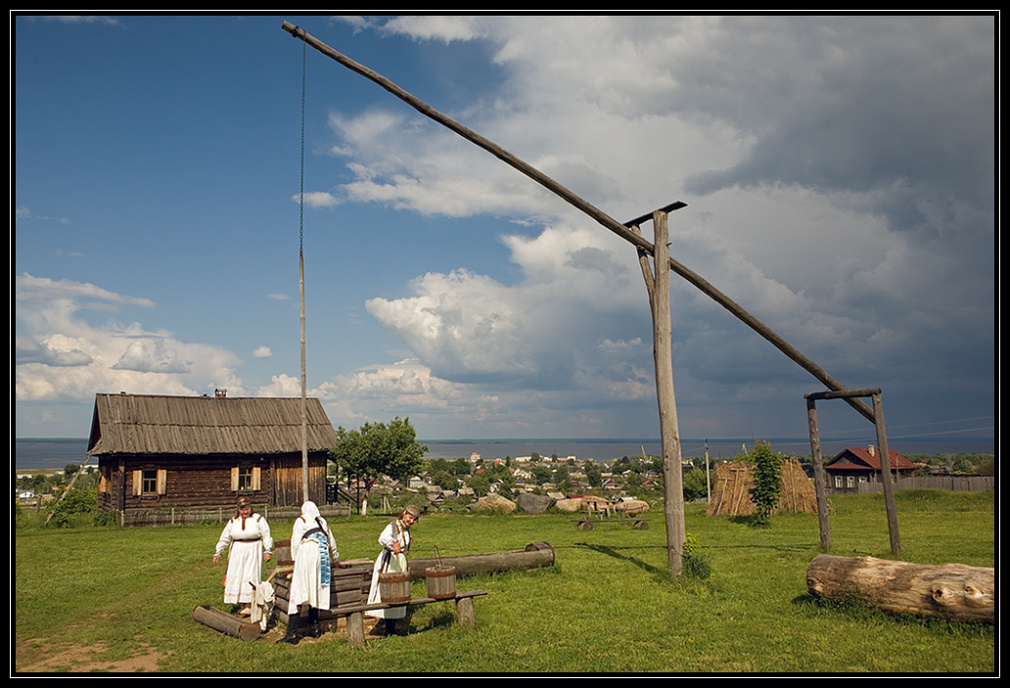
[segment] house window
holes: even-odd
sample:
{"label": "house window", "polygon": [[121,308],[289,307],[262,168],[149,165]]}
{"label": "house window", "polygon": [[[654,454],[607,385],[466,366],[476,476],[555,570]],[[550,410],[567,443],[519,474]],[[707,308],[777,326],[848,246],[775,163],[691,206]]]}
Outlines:
{"label": "house window", "polygon": [[261,489],[261,467],[246,467],[236,466],[231,469],[231,491],[257,491]]}
{"label": "house window", "polygon": [[133,496],[153,496],[166,494],[167,482],[167,471],[164,469],[142,469],[133,471]]}
{"label": "house window", "polygon": [[252,490],[252,467],[240,467],[238,477],[238,490]]}
{"label": "house window", "polygon": [[855,487],[855,478],[852,476],[847,476],[846,481],[846,487],[850,489]]}
{"label": "house window", "polygon": [[843,477],[837,474],[834,478],[835,483],[835,487],[839,489],[843,487]]}

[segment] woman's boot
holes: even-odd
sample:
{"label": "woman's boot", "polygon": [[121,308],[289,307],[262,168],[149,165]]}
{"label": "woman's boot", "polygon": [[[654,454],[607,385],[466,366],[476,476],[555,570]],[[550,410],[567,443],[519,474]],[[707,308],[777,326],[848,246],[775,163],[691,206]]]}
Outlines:
{"label": "woman's boot", "polygon": [[309,625],[308,636],[314,638],[319,638],[322,633],[318,622],[319,612],[315,607],[310,607],[308,615]]}
{"label": "woman's boot", "polygon": [[297,644],[299,641],[298,631],[300,623],[300,614],[295,614],[288,617],[287,631],[284,637],[276,642],[278,643]]}

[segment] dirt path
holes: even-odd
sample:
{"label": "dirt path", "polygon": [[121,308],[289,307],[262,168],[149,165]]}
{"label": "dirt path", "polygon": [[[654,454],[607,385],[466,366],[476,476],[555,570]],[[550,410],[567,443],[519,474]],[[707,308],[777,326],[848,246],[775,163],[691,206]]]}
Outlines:
{"label": "dirt path", "polygon": [[[84,646],[54,645],[49,638],[35,638],[19,644],[15,653],[15,673],[120,673],[141,673],[158,671],[158,662],[166,656],[147,646],[141,646],[141,652],[127,659],[112,662],[100,659],[100,655],[109,649],[102,644],[96,644]],[[33,660],[24,658],[43,656],[43,660]]]}

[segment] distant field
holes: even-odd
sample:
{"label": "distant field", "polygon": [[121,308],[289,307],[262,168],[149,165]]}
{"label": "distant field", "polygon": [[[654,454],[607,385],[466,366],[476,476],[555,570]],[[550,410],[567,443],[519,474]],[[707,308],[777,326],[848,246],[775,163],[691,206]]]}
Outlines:
{"label": "distant field", "polygon": [[[210,563],[220,527],[207,525],[122,530],[114,527],[45,530],[21,520],[15,534],[15,669],[18,673],[115,671],[176,673],[551,674],[966,674],[989,675],[997,671],[994,627],[884,614],[856,606],[823,604],[808,595],[804,575],[819,546],[817,517],[811,514],[773,516],[770,527],[756,528],[729,517],[705,517],[703,505],[687,505],[686,528],[713,573],[708,581],[668,579],[661,506],[651,509],[652,527],[641,531],[622,521],[604,522],[591,531],[577,530],[571,514],[519,515],[436,515],[423,518],[415,530],[414,557],[504,551],[543,541],[553,545],[557,564],[537,572],[515,572],[466,578],[459,586],[490,591],[476,602],[477,630],[460,629],[454,624],[451,603],[428,605],[414,615],[408,636],[369,639],[367,648],[351,648],[339,632],[293,646],[275,645],[279,630],[251,643],[218,633],[192,620],[194,606],[221,605],[223,566]],[[954,563],[992,567],[996,558],[994,493],[972,494],[898,490],[898,514],[903,560],[929,564]],[[833,497],[831,519],[833,555],[891,558],[882,496]],[[388,516],[369,515],[332,523],[342,558],[375,557],[377,536]],[[290,523],[272,523],[276,540],[290,536]]]}

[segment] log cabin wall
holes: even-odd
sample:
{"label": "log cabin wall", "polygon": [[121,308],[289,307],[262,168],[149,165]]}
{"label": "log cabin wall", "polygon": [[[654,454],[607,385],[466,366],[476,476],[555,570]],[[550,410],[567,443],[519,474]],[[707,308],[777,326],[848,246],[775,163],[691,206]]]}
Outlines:
{"label": "log cabin wall", "polygon": [[[239,455],[210,456],[146,455],[99,458],[100,486],[97,504],[102,511],[123,511],[164,508],[202,508],[233,507],[239,496],[248,496],[254,505],[277,506],[299,506],[302,502],[302,456],[254,457]],[[309,457],[309,498],[319,504],[325,504],[326,454],[315,453]]]}
{"label": "log cabin wall", "polygon": [[149,395],[97,394],[88,452],[99,464],[98,506],[101,510],[122,512],[168,508],[191,509],[233,507],[239,496],[249,496],[255,506],[300,506],[303,500],[302,425],[307,422],[309,498],[322,506],[326,500],[326,465],[329,451],[336,443],[336,435],[318,400],[310,398],[304,406],[299,398],[228,398],[223,393],[210,397],[180,397]]}

